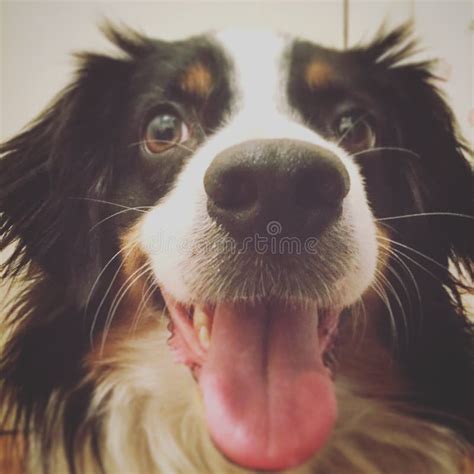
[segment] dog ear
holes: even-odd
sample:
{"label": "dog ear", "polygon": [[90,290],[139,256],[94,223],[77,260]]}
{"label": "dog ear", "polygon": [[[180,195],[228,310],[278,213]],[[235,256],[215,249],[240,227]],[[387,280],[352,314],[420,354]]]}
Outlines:
{"label": "dog ear", "polygon": [[473,198],[474,184],[472,164],[473,150],[461,134],[454,115],[443,94],[438,87],[441,81],[433,72],[435,64],[431,62],[413,62],[413,56],[417,51],[417,42],[413,40],[412,28],[410,24],[381,36],[363,52],[375,75],[382,78],[383,88],[382,93],[399,125],[397,145],[413,152],[412,158],[400,168],[405,187],[399,187],[397,200],[405,203],[404,214],[427,213],[426,218],[413,217],[427,229],[424,234],[431,242],[431,248],[441,249],[440,255],[452,261],[473,276],[474,238]]}
{"label": "dog ear", "polygon": [[[104,243],[99,241],[97,234],[88,232],[97,220],[98,207],[91,204],[93,200],[104,200],[113,177],[112,158],[120,140],[121,120],[127,119],[122,112],[126,102],[129,79],[133,66],[133,57],[114,58],[100,55],[82,54],[75,80],[59,96],[50,107],[23,132],[0,146],[0,250],[12,245],[14,251],[3,267],[4,275],[17,273],[31,261],[61,284],[67,282],[75,288],[70,291],[81,299],[81,289],[87,290],[99,267]],[[128,44],[125,37],[114,31],[114,42]],[[128,41],[138,49],[138,39]]]}

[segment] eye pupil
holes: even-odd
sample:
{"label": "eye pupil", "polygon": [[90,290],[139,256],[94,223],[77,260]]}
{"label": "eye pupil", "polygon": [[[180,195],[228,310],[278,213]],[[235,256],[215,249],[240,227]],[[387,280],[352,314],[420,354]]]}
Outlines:
{"label": "eye pupil", "polygon": [[150,124],[150,137],[156,140],[161,141],[172,141],[176,137],[177,133],[178,125],[178,121],[177,117],[167,114],[156,117]]}
{"label": "eye pupil", "polygon": [[171,148],[179,144],[188,138],[188,129],[182,119],[176,114],[168,112],[164,112],[154,116],[148,123],[144,131],[144,138],[143,142],[147,152],[154,155],[158,154]]}

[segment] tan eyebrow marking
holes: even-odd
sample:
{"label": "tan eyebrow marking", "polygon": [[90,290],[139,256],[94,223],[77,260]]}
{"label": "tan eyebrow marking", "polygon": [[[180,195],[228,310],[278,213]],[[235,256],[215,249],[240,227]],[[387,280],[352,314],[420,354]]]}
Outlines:
{"label": "tan eyebrow marking", "polygon": [[309,64],[306,68],[304,76],[306,82],[310,89],[314,89],[326,86],[330,84],[332,80],[333,76],[333,71],[331,67],[326,63],[322,62],[317,59]]}
{"label": "tan eyebrow marking", "polygon": [[208,97],[213,87],[213,81],[211,73],[208,68],[199,62],[188,67],[181,79],[180,84],[183,91],[184,91],[202,98]]}

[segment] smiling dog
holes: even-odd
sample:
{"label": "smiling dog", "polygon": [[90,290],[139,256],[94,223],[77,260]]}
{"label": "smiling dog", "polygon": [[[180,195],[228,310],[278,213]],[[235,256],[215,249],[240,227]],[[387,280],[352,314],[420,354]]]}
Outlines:
{"label": "smiling dog", "polygon": [[430,64],[409,62],[414,46],[407,27],[379,36],[372,44],[343,51],[329,49],[295,38],[263,32],[227,32],[166,43],[108,27],[105,32],[122,53],[116,57],[84,53],[75,80],[33,124],[0,148],[0,229],[3,248],[14,244],[15,251],[4,267],[4,276],[22,275],[26,286],[7,317],[9,336],[1,357],[1,399],[10,454],[21,444],[21,470],[38,473],[228,473],[264,470],[309,473],[456,473],[462,470],[473,436],[473,330],[459,296],[463,286],[447,268],[451,264],[472,277],[473,234],[471,150],[458,134],[454,117],[436,87]]}

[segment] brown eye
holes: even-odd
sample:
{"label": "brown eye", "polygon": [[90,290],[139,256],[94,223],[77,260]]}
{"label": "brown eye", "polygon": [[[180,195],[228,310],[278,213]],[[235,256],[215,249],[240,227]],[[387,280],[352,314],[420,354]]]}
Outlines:
{"label": "brown eye", "polygon": [[145,130],[144,144],[148,152],[152,154],[157,154],[169,149],[185,141],[189,135],[189,131],[187,126],[181,118],[175,113],[170,112],[168,113],[162,113],[154,116],[148,123]]}
{"label": "brown eye", "polygon": [[353,113],[347,113],[339,117],[335,125],[335,132],[339,140],[339,144],[351,152],[358,152],[372,148],[375,144],[376,138],[373,122],[368,114]]}

